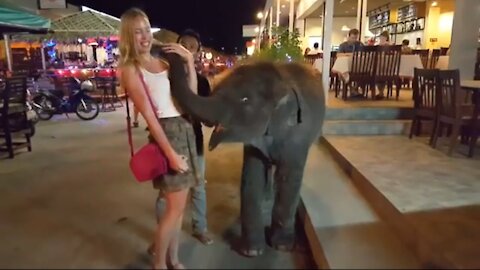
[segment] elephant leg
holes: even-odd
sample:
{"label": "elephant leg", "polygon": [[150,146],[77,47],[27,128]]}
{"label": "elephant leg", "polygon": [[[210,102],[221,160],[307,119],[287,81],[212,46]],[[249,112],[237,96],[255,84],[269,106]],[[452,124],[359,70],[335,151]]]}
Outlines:
{"label": "elephant leg", "polygon": [[294,155],[290,155],[290,157],[279,164],[275,173],[275,179],[276,189],[275,200],[272,213],[272,222],[269,240],[273,248],[284,251],[291,251],[295,245],[295,216],[298,207],[300,196],[300,190],[302,183],[305,164],[308,152],[308,148],[304,150],[297,149]]}
{"label": "elephant leg", "polygon": [[251,146],[244,146],[244,155],[241,185],[241,214],[242,236],[242,246],[240,251],[243,255],[251,257],[261,255],[263,252],[265,245],[264,221],[262,208],[265,195],[265,189],[267,186],[267,167],[262,153],[257,149]]}

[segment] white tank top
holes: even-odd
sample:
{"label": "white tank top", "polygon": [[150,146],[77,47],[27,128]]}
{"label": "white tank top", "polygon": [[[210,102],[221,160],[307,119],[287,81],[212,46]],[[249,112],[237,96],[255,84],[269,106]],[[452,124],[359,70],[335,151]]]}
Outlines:
{"label": "white tank top", "polygon": [[177,117],[181,115],[181,111],[177,105],[176,105],[171,93],[170,83],[167,70],[163,71],[159,73],[152,73],[148,71],[143,68],[140,69],[142,73],[146,84],[147,84],[149,92],[153,102],[157,108],[157,118],[166,118]]}

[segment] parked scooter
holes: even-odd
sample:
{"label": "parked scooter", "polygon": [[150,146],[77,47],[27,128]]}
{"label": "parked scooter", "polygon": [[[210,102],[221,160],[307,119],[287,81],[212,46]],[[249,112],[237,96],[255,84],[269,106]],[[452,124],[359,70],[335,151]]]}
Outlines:
{"label": "parked scooter", "polygon": [[83,120],[94,120],[98,115],[100,110],[97,102],[86,93],[93,90],[93,84],[89,79],[82,82],[76,78],[70,78],[74,82],[75,87],[69,96],[65,98],[63,90],[50,90],[40,89],[38,94],[33,99],[33,106],[38,116],[42,120],[48,120],[52,118],[54,114],[61,114],[65,113],[68,118],[68,113],[75,112],[78,117]]}

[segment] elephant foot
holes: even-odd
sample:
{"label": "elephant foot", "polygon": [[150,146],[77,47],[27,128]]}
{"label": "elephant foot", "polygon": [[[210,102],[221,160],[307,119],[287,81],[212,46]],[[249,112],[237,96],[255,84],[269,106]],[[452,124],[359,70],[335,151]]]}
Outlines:
{"label": "elephant foot", "polygon": [[305,253],[309,250],[304,245],[299,243],[296,241],[292,242],[294,243],[289,244],[281,243],[283,244],[277,243],[279,244],[273,244],[271,245],[275,250],[283,252],[294,252]]}
{"label": "elephant foot", "polygon": [[287,252],[292,252],[296,250],[297,243],[296,242],[296,238],[294,234],[284,230],[274,230],[270,227],[267,232],[268,242],[269,245],[274,249],[278,251]]}
{"label": "elephant foot", "polygon": [[284,252],[291,252],[295,250],[295,245],[293,244],[289,245],[285,244],[273,244],[272,247],[276,250]]}
{"label": "elephant foot", "polygon": [[238,240],[234,242],[232,248],[237,251],[240,255],[247,257],[255,257],[263,255],[265,248],[265,246],[260,243],[250,243],[252,242],[245,240],[247,239],[238,239]]}
{"label": "elephant foot", "polygon": [[239,251],[243,256],[250,257],[255,257],[263,255],[264,251],[263,249],[242,249]]}

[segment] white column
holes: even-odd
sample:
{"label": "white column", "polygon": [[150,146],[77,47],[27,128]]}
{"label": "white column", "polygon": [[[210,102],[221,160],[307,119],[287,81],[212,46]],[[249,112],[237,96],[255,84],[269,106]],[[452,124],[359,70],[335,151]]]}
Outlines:
{"label": "white column", "polygon": [[41,53],[42,67],[43,71],[46,71],[46,60],[44,48],[44,43],[45,42],[41,41],[41,45],[40,47]]}
{"label": "white column", "polygon": [[271,40],[272,36],[272,32],[273,18],[273,7],[270,7],[269,16],[269,37]]}
{"label": "white column", "polygon": [[324,29],[324,33],[323,40],[324,38],[323,58],[322,79],[325,95],[325,100],[327,106],[328,104],[329,80],[330,76],[329,72],[330,70],[331,42],[333,23],[334,0],[325,0],[325,10],[323,27]]}
{"label": "white column", "polygon": [[455,11],[453,21],[449,62],[449,69],[459,69],[460,73],[461,79],[473,79],[474,75],[474,67],[476,59],[477,49],[479,45],[478,41],[480,26],[480,1],[476,0],[464,0],[460,1],[455,1]]}
{"label": "white column", "polygon": [[356,28],[360,30],[358,31],[361,31],[361,23],[363,18],[362,17],[362,0],[357,0],[357,9],[356,24]]}
{"label": "white column", "polygon": [[363,41],[368,29],[367,26],[368,17],[367,16],[367,4],[368,0],[363,0],[362,3],[362,25],[360,30],[359,28],[360,34],[360,41],[364,42]]}
{"label": "white column", "polygon": [[289,0],[290,2],[289,19],[289,32],[292,33],[294,29],[294,0]]}
{"label": "white column", "polygon": [[276,27],[279,27],[280,25],[280,0],[275,1],[277,2],[276,5]]}
{"label": "white column", "polygon": [[10,38],[8,34],[4,34],[3,36],[5,44],[5,49],[7,61],[7,66],[9,71],[12,71],[12,60],[10,44]]}

